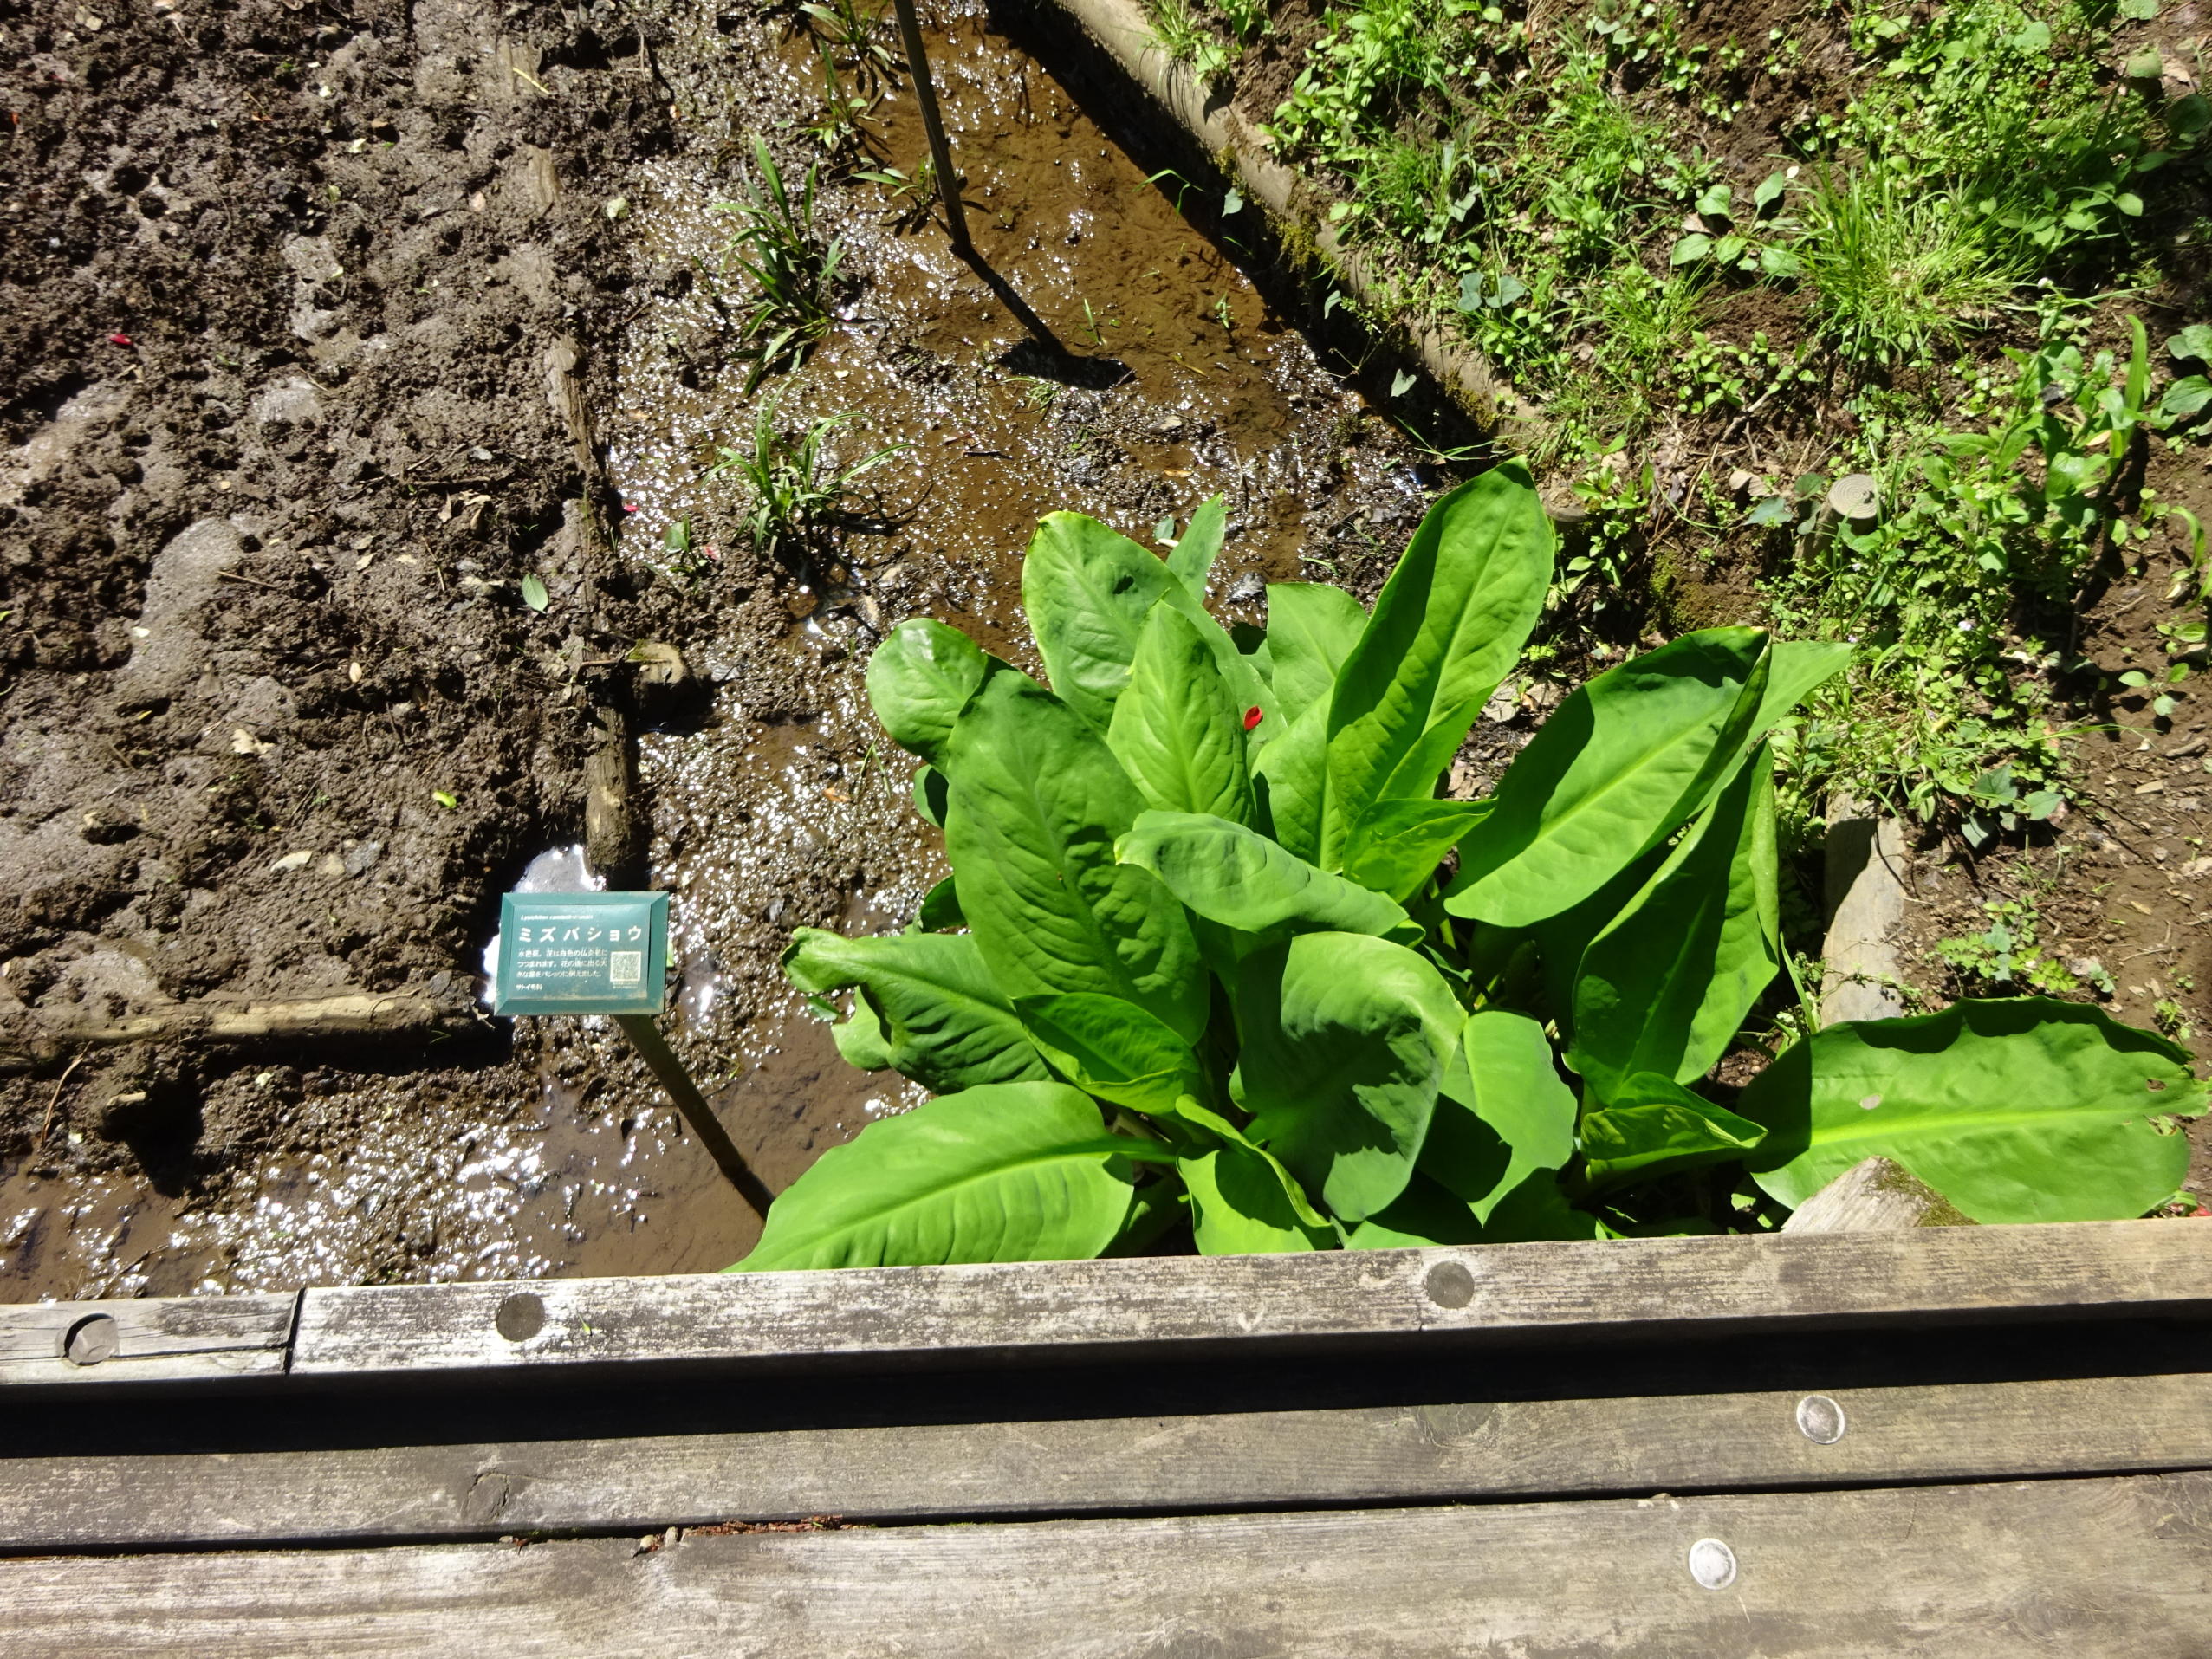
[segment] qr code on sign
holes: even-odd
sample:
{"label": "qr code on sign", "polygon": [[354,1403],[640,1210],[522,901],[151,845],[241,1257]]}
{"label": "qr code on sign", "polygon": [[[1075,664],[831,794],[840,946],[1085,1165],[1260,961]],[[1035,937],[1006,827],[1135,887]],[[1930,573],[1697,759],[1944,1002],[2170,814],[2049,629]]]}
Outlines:
{"label": "qr code on sign", "polygon": [[643,953],[638,951],[620,952],[610,952],[609,963],[609,980],[613,984],[636,984],[642,981]]}

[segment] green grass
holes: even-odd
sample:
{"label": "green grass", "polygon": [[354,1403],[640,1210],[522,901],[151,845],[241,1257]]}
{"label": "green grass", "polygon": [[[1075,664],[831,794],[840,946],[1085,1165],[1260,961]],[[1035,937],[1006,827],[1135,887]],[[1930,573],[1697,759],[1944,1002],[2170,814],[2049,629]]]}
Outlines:
{"label": "green grass", "polygon": [[729,243],[728,257],[749,278],[756,292],[741,321],[740,334],[753,366],[745,386],[749,395],[767,373],[802,362],[812,346],[827,332],[842,256],[842,243],[834,237],[824,245],[814,228],[819,169],[810,165],[795,191],[788,189],[763,141],[754,142],[755,176],[740,198],[716,204],[737,217],[738,228]]}
{"label": "green grass", "polygon": [[[2053,488],[2140,443],[2136,425],[2098,427],[2103,399],[2142,404],[2124,360],[2084,349],[2100,299],[2187,265],[2160,211],[2200,190],[2211,107],[2117,76],[2111,0],[1844,0],[1808,9],[1755,42],[1719,36],[1677,0],[1599,0],[1549,14],[1471,0],[1353,0],[1331,8],[1269,129],[1278,152],[1328,187],[1331,222],[1384,275],[1372,309],[1456,331],[1506,380],[1515,439],[1586,513],[1554,590],[1550,626],[1563,646],[1619,642],[1662,616],[1657,592],[1681,571],[1729,568],[1764,586],[1738,615],[1860,642],[1861,666],[1796,732],[1790,792],[1806,817],[1833,786],[1884,797],[1943,822],[1995,822],[2064,774],[2054,711],[2079,689],[2078,664],[2061,660],[2082,581],[2124,560],[2156,509],[2117,472],[2087,490]],[[1799,474],[1875,473],[1887,504],[1878,525],[1833,535],[1794,496]],[[1791,84],[1781,144],[1762,156],[1733,130],[1762,66]]]}
{"label": "green grass", "polygon": [[2014,296],[2033,264],[1956,195],[1942,187],[1913,186],[1881,165],[1840,177],[1821,171],[1805,209],[1806,230],[1796,251],[1815,298],[1820,325],[1839,353],[1856,365],[1927,365],[1934,353],[1989,323]]}
{"label": "green grass", "polygon": [[781,553],[804,555],[850,511],[858,480],[898,455],[904,445],[888,445],[846,465],[831,444],[835,434],[857,418],[849,412],[813,420],[792,436],[780,428],[774,401],[764,399],[756,412],[749,449],[722,448],[707,476],[734,473],[746,486],[750,498],[743,526],[755,551],[765,558]]}

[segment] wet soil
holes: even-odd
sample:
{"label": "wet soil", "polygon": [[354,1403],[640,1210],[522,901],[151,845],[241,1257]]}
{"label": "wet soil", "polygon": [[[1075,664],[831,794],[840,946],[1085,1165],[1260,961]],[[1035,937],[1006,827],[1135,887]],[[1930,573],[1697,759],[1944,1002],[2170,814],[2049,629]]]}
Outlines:
{"label": "wet soil", "polygon": [[[746,394],[725,212],[759,134],[795,180],[813,160],[824,93],[811,42],[752,8],[539,9],[160,0],[144,11],[49,3],[0,9],[9,64],[0,350],[0,1298],[244,1290],[318,1283],[718,1268],[744,1251],[755,1226],[609,1027],[471,1015],[498,898],[535,854],[581,838],[586,768],[609,717],[634,727],[636,880],[675,892],[671,1037],[771,1187],[906,1094],[845,1066],[775,969],[792,926],[896,927],[940,869],[860,692],[860,668],[884,629],[928,612],[1016,648],[1019,552],[1042,512],[1078,507],[1138,535],[1223,491],[1231,528],[1213,599],[1236,614],[1266,579],[1303,572],[1372,588],[1439,483],[1380,423],[1081,107],[973,6],[940,8],[930,36],[982,266],[855,170],[917,167],[923,143],[911,97],[894,85],[821,181],[822,230],[843,237],[850,288],[812,360]],[[188,1003],[404,989],[441,1000],[453,1030],[436,1043],[166,1044],[56,1055],[41,1033]],[[747,442],[763,399],[784,430],[850,411],[843,457],[897,444],[857,520],[798,553],[756,554],[742,528],[749,502],[717,452]],[[622,660],[640,638],[678,645],[704,690],[684,707],[648,701]],[[665,533],[682,520],[696,552],[673,559]]]}

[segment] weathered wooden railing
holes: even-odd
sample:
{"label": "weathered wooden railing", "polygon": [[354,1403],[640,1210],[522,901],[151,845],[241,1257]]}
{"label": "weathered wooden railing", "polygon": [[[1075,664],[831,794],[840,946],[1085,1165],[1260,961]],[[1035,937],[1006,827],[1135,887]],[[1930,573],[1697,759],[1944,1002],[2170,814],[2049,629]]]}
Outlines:
{"label": "weathered wooden railing", "polygon": [[[2212,1578],[2212,1229],[2169,1222],[783,1274],[330,1289],[276,1296],[0,1306],[0,1653],[415,1653],[1134,1654],[2081,1654],[2208,1651]],[[815,1514],[849,1524],[810,1533],[747,1531]]]}

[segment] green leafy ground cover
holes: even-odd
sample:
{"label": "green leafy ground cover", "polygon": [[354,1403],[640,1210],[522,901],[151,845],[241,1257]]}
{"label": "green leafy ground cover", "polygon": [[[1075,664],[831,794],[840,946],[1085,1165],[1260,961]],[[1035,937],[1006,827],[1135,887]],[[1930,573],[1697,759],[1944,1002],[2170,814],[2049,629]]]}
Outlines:
{"label": "green leafy ground cover", "polygon": [[[1510,385],[1501,412],[1554,502],[1580,516],[1548,606],[1554,637],[1615,641],[1711,620],[1755,620],[1859,647],[1850,671],[1779,738],[1786,818],[1814,820],[1836,787],[1988,839],[2053,812],[2073,786],[2062,736],[2078,707],[2106,688],[2079,648],[2078,616],[2101,584],[2172,537],[2183,550],[2173,582],[2201,599],[2204,564],[2195,517],[2148,482],[2146,457],[2202,444],[2209,336],[2184,318],[2212,250],[2203,217],[2210,105],[2197,87],[2204,45],[2148,0],[1956,0],[1911,9],[1878,0],[1779,7],[1618,0],[1537,10],[1469,0],[1365,0],[1255,16],[1192,0],[1158,0],[1152,13],[1162,42],[1241,101],[1278,151],[1333,198],[1329,220],[1385,273],[1374,322],[1438,321],[1477,351]],[[2181,677],[2202,664],[2202,629],[2183,622],[2154,673]],[[1871,479],[1872,515],[1842,519],[1827,504],[1839,479]]]}
{"label": "green leafy ground cover", "polygon": [[1852,652],[1738,625],[1696,630],[1599,673],[1559,707],[1483,798],[1454,799],[1444,774],[1540,619],[1557,573],[1553,528],[1523,464],[1508,461],[1432,507],[1370,612],[1340,588],[1280,582],[1268,590],[1268,629],[1224,630],[1201,600],[1224,532],[1223,501],[1210,501],[1163,558],[1081,515],[1054,514],[1039,527],[1024,565],[1023,599],[1050,689],[937,621],[901,623],[869,664],[869,697],[890,736],[922,761],[915,805],[943,830],[952,871],[906,933],[859,940],[802,928],[785,966],[827,1016],[850,1062],[902,1072],[937,1097],[828,1152],[774,1204],[749,1270],[1084,1257],[1152,1247],[1181,1227],[1209,1254],[1767,1229],[1843,1170],[1877,1154],[1904,1164],[1976,1222],[2126,1218],[2171,1201],[2189,1166],[2176,1119],[2201,1108],[2187,1053],[2092,1008],[2034,996],[1960,1003],[1933,1015],[1802,1028],[1740,1092],[1715,1079],[1784,974],[1773,736]]}

